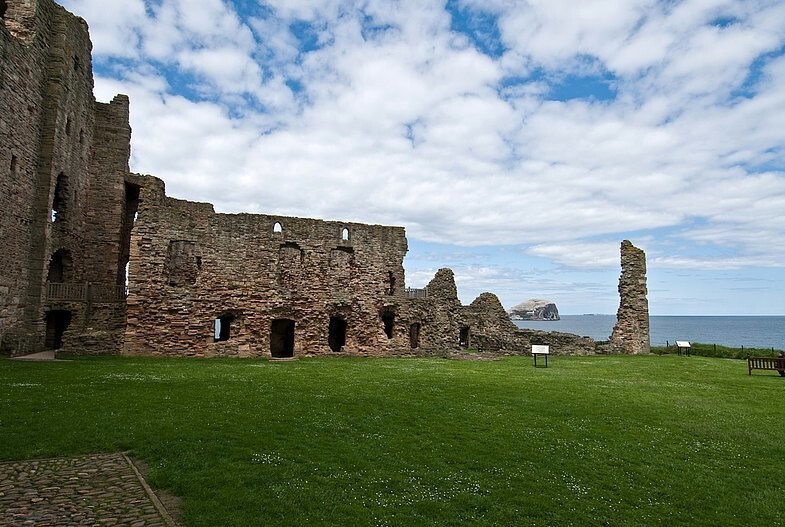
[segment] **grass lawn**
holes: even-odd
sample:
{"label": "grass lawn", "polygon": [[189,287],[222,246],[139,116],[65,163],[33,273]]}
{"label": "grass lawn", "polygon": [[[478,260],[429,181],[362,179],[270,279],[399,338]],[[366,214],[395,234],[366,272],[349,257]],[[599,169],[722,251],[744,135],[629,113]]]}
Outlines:
{"label": "grass lawn", "polygon": [[533,369],[530,357],[496,361],[454,361],[439,359],[310,359],[282,364],[263,361],[142,358],[83,358],[72,362],[34,363],[0,360],[0,461],[125,450],[149,464],[151,483],[183,498],[183,523],[188,526],[309,525],[667,525],[712,526],[785,525],[785,379],[770,371],[747,375],[746,362],[702,357],[653,356],[641,357],[598,356],[594,357],[552,357],[548,368]]}

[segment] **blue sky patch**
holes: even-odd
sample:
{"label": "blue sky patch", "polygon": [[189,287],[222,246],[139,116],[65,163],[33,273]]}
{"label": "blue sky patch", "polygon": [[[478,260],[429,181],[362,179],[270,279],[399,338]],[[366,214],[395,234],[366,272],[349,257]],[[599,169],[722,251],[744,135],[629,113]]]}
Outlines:
{"label": "blue sky patch", "polygon": [[749,68],[747,76],[741,85],[731,93],[732,98],[743,98],[748,99],[754,97],[758,90],[758,85],[763,77],[764,70],[772,60],[781,57],[785,54],[785,45],[776,50],[759,55],[752,63]]}
{"label": "blue sky patch", "polygon": [[451,29],[468,37],[475,47],[481,52],[493,58],[498,58],[503,55],[505,48],[502,42],[497,17],[489,12],[467,7],[460,6],[458,0],[448,0],[445,8],[451,16]]}
{"label": "blue sky patch", "polygon": [[558,83],[551,84],[551,91],[544,97],[549,100],[564,101],[576,99],[588,99],[600,101],[606,101],[615,100],[617,93],[614,85],[616,80],[614,76],[608,72],[602,75],[583,76],[575,75],[568,75],[560,79]]}
{"label": "blue sky patch", "polygon": [[290,24],[289,27],[290,32],[296,37],[299,43],[299,49],[300,53],[305,53],[319,49],[321,47],[319,43],[319,33],[316,26],[306,21],[298,20]]}

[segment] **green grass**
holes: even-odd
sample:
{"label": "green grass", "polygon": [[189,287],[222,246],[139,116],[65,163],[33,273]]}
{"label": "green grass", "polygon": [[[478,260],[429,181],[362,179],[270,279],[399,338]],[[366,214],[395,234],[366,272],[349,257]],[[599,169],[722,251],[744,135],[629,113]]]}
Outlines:
{"label": "green grass", "polygon": [[605,525],[676,526],[782,525],[785,521],[785,380],[772,372],[748,373],[742,361],[668,356],[551,357],[549,368],[533,368],[530,357],[497,361],[454,361],[438,359],[314,359],[288,363],[241,360],[95,358],[56,363],[0,362],[0,458],[4,461],[129,449],[150,466],[150,483],[182,497],[185,526],[307,525]]}

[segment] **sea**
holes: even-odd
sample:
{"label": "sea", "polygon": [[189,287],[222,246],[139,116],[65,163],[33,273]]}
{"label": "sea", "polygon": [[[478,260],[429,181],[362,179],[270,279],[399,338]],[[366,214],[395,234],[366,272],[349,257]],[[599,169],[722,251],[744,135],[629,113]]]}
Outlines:
{"label": "sea", "polygon": [[[652,346],[672,345],[677,340],[736,347],[785,349],[785,316],[663,316],[651,315],[650,320],[650,341]],[[599,341],[608,340],[616,321],[616,315],[562,315],[559,321],[513,321],[522,328],[571,333],[592,338]]]}

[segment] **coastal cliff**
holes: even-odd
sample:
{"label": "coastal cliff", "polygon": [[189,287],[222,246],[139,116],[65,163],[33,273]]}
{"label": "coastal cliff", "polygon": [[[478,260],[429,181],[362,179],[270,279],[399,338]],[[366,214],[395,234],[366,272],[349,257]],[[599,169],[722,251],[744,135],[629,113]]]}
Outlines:
{"label": "coastal cliff", "polygon": [[556,305],[552,301],[537,299],[530,299],[515,306],[508,311],[510,318],[514,320],[539,320],[548,321],[561,319]]}

